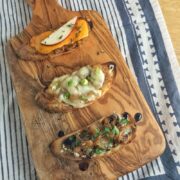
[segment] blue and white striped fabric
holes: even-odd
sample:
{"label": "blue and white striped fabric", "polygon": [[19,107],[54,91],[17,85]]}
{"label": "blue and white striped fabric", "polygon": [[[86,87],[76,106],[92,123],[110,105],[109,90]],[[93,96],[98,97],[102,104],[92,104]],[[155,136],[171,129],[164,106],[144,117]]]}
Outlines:
{"label": "blue and white striped fabric", "polygon": [[[89,9],[97,10],[103,16],[109,27],[124,57],[126,62],[133,73],[136,77],[140,87],[149,105],[164,133],[167,142],[167,146],[163,155],[139,169],[120,178],[125,180],[149,179],[160,179],[164,180],[169,179],[177,180],[180,179],[180,71],[168,32],[157,0],[67,0],[60,0],[60,3],[65,7],[72,10]],[[11,81],[6,61],[5,50],[5,45],[8,39],[21,31],[27,25],[31,18],[31,14],[30,9],[23,0],[0,0],[0,180],[32,180],[37,178],[31,159],[17,103],[15,97],[15,93]]]}

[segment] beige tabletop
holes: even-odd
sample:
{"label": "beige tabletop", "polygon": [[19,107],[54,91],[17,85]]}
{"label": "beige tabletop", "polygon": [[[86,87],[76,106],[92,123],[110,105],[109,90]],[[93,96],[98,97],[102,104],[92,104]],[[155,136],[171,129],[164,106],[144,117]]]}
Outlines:
{"label": "beige tabletop", "polygon": [[159,0],[166,22],[168,28],[172,41],[179,63],[180,65],[180,0]]}

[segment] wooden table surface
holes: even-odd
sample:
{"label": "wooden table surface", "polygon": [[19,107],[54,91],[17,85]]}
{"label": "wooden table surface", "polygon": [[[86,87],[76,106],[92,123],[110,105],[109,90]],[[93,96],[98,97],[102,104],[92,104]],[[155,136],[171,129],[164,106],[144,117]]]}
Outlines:
{"label": "wooden table surface", "polygon": [[170,34],[175,51],[178,59],[179,65],[180,63],[180,0],[159,0],[163,14],[165,18],[168,29]]}

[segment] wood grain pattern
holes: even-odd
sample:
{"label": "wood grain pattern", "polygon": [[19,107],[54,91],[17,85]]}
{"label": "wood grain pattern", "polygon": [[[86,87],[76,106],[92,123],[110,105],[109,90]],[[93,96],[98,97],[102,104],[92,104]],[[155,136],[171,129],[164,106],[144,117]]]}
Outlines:
{"label": "wood grain pattern", "polygon": [[[162,133],[147,104],[135,80],[124,61],[113,39],[111,34],[101,16],[96,11],[87,11],[73,12],[66,10],[59,6],[55,0],[36,0],[33,9],[33,15],[31,23],[25,29],[21,34],[11,39],[7,46],[7,54],[11,75],[16,92],[26,131],[28,141],[30,149],[39,178],[43,180],[74,179],[82,180],[87,179],[91,180],[98,179],[115,179],[120,176],[137,168],[159,156],[165,150],[165,141]],[[59,160],[54,157],[50,151],[48,146],[57,136],[58,130],[63,130],[66,134],[79,129],[104,116],[107,116],[113,112],[120,113],[127,111],[132,115],[140,111],[143,115],[143,121],[138,126],[136,136],[133,142],[125,146],[110,157],[104,157],[90,163],[88,170],[84,171],[79,170],[77,163],[63,159]],[[42,89],[42,81],[47,79],[51,76],[58,75],[51,73],[54,68],[58,74],[62,74],[69,70],[88,64],[94,64],[107,62],[112,59],[117,65],[117,75],[114,83],[111,89],[103,98],[87,108],[64,114],[51,114],[38,107],[34,99],[37,92]],[[30,38],[34,35],[41,33],[50,29],[54,29],[58,27],[63,23],[76,15],[85,16],[93,21],[94,27],[87,40],[75,50],[68,54],[53,57],[48,61],[42,61],[37,63],[19,59],[15,54],[16,50],[29,42]],[[52,66],[49,71],[47,70]]]}
{"label": "wood grain pattern", "polygon": [[175,50],[179,64],[180,64],[180,19],[180,1],[178,0],[170,0],[172,1],[166,0],[159,0],[162,11],[166,21],[167,25]]}

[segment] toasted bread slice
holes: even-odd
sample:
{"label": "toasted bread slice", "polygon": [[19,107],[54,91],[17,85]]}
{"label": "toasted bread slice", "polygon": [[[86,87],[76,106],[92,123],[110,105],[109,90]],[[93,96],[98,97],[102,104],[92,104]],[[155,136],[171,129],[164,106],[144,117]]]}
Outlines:
{"label": "toasted bread slice", "polygon": [[44,40],[53,34],[53,31],[47,31],[40,34],[36,36],[33,36],[28,44],[24,45],[24,44],[19,48],[17,49],[15,41],[11,41],[12,46],[15,50],[15,52],[19,58],[25,60],[36,61],[47,60],[55,56],[71,52],[71,51],[79,46],[79,42],[88,37],[90,29],[89,23],[90,21],[85,19],[81,17],[79,17],[70,34],[62,41],[56,44],[52,45],[46,45],[42,43],[43,41]]}
{"label": "toasted bread slice", "polygon": [[129,143],[134,139],[136,130],[136,125],[137,121],[128,114],[126,113],[121,115],[116,114],[112,114],[111,116],[101,118],[101,119],[94,122],[88,126],[81,129],[72,133],[59,138],[55,140],[50,144],[50,148],[52,152],[56,157],[61,158],[61,157],[76,161],[80,161],[89,158],[89,159],[98,158],[104,156],[109,155],[115,152],[119,151],[122,146]]}
{"label": "toasted bread slice", "polygon": [[111,62],[107,62],[107,63],[90,66],[85,66],[76,71],[71,74],[67,74],[56,78],[52,81],[50,85],[43,90],[37,94],[35,98],[37,102],[41,107],[50,112],[66,112],[74,109],[81,108],[88,106],[100,98],[110,89],[114,79],[116,75],[116,67],[115,63]]}

